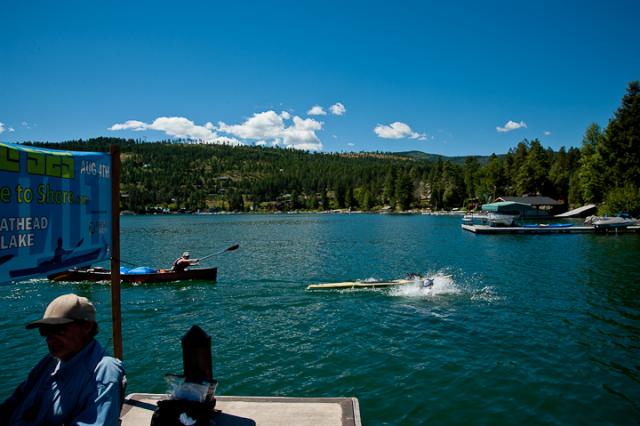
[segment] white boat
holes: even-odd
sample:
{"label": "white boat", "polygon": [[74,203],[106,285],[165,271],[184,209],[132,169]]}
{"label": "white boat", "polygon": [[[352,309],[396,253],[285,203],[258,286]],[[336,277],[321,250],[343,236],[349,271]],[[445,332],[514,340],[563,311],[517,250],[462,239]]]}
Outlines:
{"label": "white boat", "polygon": [[615,216],[613,217],[604,217],[596,219],[592,221],[593,226],[597,229],[620,228],[625,228],[632,225],[635,225],[637,221],[633,218],[621,216]]}
{"label": "white boat", "polygon": [[514,226],[517,219],[518,219],[519,215],[503,214],[504,213],[489,212],[487,216],[487,222],[492,226]]}
{"label": "white boat", "polygon": [[463,216],[463,222],[470,223],[484,223],[488,220],[488,216],[487,212],[481,211],[479,212],[474,212],[468,213]]}

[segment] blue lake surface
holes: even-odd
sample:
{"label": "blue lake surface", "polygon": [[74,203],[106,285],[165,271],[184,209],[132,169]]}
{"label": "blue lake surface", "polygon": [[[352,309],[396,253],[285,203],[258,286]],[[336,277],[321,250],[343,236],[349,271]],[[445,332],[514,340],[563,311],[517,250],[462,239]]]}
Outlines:
{"label": "blue lake surface", "polygon": [[[311,397],[356,396],[359,400],[363,423],[390,425],[443,424],[639,424],[640,414],[640,235],[476,235],[462,230],[460,217],[415,215],[280,215],[124,216],[121,222],[122,259],[140,265],[167,267],[186,249],[199,258],[238,243],[241,249],[209,258],[204,265],[219,266],[218,283],[182,282],[169,284],[123,285],[122,296],[124,358],[129,382],[128,392],[167,392],[164,373],[182,373],[180,338],[195,323],[211,336],[218,395],[272,395]],[[101,342],[111,345],[109,284],[61,283],[36,280],[0,287],[0,385],[0,399],[6,398],[47,350],[38,333],[24,329],[24,324],[41,316],[50,299],[72,291],[90,298],[97,305]],[[437,275],[433,291],[413,287],[375,290],[305,291],[307,284],[373,278],[384,279],[403,278],[408,271]]]}

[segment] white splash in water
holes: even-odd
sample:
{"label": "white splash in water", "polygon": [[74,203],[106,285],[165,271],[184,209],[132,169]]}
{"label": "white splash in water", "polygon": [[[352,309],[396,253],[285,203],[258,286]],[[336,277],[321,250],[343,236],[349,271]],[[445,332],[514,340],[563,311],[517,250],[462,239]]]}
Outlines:
{"label": "white splash in water", "polygon": [[22,285],[33,284],[48,283],[48,279],[46,278],[29,278],[31,279],[27,279],[19,281],[11,282],[14,284]]}
{"label": "white splash in water", "polygon": [[458,287],[453,279],[452,275],[438,274],[427,276],[433,281],[433,285],[429,286],[425,286],[425,280],[427,277],[418,277],[414,278],[414,282],[406,285],[393,288],[390,290],[389,294],[393,296],[412,297],[432,297],[451,294],[458,294],[462,292]]}
{"label": "white splash in water", "polygon": [[494,291],[493,287],[489,286],[486,286],[481,289],[477,291],[472,295],[471,299],[475,301],[480,301],[491,302],[503,299],[498,295]]}

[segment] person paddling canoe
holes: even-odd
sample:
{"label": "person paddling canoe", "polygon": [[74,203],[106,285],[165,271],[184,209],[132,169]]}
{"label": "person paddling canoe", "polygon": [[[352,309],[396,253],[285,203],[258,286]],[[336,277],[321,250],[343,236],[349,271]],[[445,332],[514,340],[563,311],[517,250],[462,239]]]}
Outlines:
{"label": "person paddling canoe", "polygon": [[177,272],[183,272],[190,266],[198,263],[200,259],[190,259],[190,252],[184,252],[181,257],[175,260],[172,266],[172,271]]}

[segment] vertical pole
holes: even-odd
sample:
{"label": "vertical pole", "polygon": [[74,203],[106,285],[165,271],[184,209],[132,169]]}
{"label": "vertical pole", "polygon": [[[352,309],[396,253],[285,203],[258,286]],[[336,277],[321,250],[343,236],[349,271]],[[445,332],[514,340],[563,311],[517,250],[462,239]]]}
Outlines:
{"label": "vertical pole", "polygon": [[114,144],[110,146],[112,176],[112,245],[111,268],[112,321],[112,329],[114,352],[114,356],[121,360],[123,359],[122,342],[121,310],[120,271],[120,224],[119,220],[120,216],[120,151],[118,146]]}

